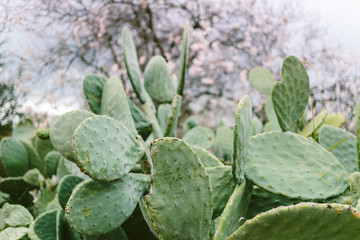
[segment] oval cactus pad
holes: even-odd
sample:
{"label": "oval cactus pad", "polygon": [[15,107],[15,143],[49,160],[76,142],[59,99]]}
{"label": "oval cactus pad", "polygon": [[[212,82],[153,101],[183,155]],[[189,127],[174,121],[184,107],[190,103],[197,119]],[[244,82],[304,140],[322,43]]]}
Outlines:
{"label": "oval cactus pad", "polygon": [[137,161],[143,156],[145,151],[138,140],[121,124],[115,119],[105,116],[96,116],[81,123],[74,133],[73,140],[73,148],[75,157],[79,168],[92,178],[103,181],[110,181],[121,178],[132,169]]}
{"label": "oval cactus pad", "polygon": [[209,239],[210,224],[213,210],[212,190],[210,186],[210,180],[204,168],[196,154],[189,145],[177,138],[164,138],[156,140],[152,143],[151,153],[154,164],[154,168],[153,183],[149,195],[145,196],[144,200],[147,207],[147,212],[160,239],[170,239],[174,240],[187,239]]}
{"label": "oval cactus pad", "polygon": [[53,145],[65,158],[69,160],[74,161],[74,156],[72,150],[72,138],[75,130],[81,122],[90,117],[94,116],[94,114],[90,112],[82,110],[78,110],[74,111],[68,112],[56,118],[53,122],[50,131],[50,138]]}
{"label": "oval cactus pad", "polygon": [[333,240],[354,239],[359,239],[360,223],[360,212],[349,205],[333,204],[300,203],[296,205],[276,208],[264,213],[258,215],[254,218],[246,222],[225,240],[231,240],[250,239],[254,240],[271,239],[276,239],[280,240],[287,239],[305,240],[312,239],[329,239]]}
{"label": "oval cactus pad", "polygon": [[144,192],[148,189],[150,183],[150,179],[147,175],[130,173],[120,179],[112,182],[101,182],[91,179],[84,181],[75,187],[66,207],[66,217],[70,225],[75,231],[85,235],[97,235],[109,232],[117,228],[131,215]]}
{"label": "oval cactus pad", "polygon": [[246,178],[262,188],[271,192],[281,194],[290,198],[298,198],[304,200],[325,199],[329,197],[338,195],[346,190],[348,183],[348,178],[349,174],[344,166],[330,153],[318,144],[309,140],[306,138],[290,132],[268,132],[250,138],[248,156],[245,162],[245,172]]}

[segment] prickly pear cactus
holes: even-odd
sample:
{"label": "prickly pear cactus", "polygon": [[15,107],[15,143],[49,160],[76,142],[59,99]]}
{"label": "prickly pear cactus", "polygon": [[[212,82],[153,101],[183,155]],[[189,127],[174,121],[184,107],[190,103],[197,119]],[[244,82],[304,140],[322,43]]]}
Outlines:
{"label": "prickly pear cactus", "polygon": [[265,190],[292,198],[307,200],[324,199],[341,194],[348,186],[348,180],[349,174],[346,169],[333,155],[318,144],[311,141],[299,135],[289,132],[270,132],[254,136],[250,140],[248,155],[245,164],[245,174],[246,178]]}
{"label": "prickly pear cactus", "polygon": [[331,204],[301,203],[296,205],[284,207],[279,207],[271,210],[265,213],[260,214],[254,218],[246,222],[231,235],[225,239],[229,240],[252,239],[300,239],[336,239],[340,240],[345,239],[357,239],[359,236],[360,212],[349,205]]}
{"label": "prickly pear cactus", "polygon": [[207,239],[209,235],[213,208],[212,191],[209,177],[196,154],[189,145],[179,139],[173,138],[164,138],[152,142],[151,154],[155,170],[150,191],[151,194],[145,196],[144,201],[147,208],[147,213],[157,234],[160,239]]}
{"label": "prickly pear cactus", "polygon": [[271,96],[273,101],[274,108],[280,125],[283,131],[288,131],[292,129],[296,121],[300,118],[304,111],[304,110],[308,103],[308,99],[310,95],[310,89],[309,78],[307,74],[306,70],[300,60],[293,56],[289,56],[284,59],[282,67],[282,82],[278,82],[274,85]]}

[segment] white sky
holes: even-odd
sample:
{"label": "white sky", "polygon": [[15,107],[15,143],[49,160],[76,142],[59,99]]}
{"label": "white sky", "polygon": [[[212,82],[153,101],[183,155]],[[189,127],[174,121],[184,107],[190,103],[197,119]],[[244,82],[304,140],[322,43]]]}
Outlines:
{"label": "white sky", "polygon": [[[319,15],[321,19],[321,23],[327,27],[329,35],[333,36],[334,40],[340,42],[346,51],[350,53],[360,53],[360,0],[300,0],[299,2],[302,4],[304,9],[309,12],[313,12],[314,14]],[[282,0],[285,1],[292,1],[290,0]]]}

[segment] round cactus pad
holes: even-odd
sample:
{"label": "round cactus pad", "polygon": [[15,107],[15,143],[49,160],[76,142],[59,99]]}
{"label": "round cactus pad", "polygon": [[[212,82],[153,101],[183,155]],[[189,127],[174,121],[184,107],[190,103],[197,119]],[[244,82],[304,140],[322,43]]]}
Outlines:
{"label": "round cactus pad", "polygon": [[56,239],[56,235],[57,217],[57,212],[61,210],[54,210],[48,211],[38,216],[34,224],[34,231],[39,238],[43,240],[51,240]]}
{"label": "round cactus pad", "polygon": [[196,126],[187,132],[183,139],[186,143],[195,146],[199,146],[203,148],[208,149],[212,147],[214,143],[215,139],[215,135],[213,131],[209,128],[202,126]]}
{"label": "round cactus pad", "polygon": [[74,190],[70,198],[66,207],[66,217],[70,225],[75,231],[85,235],[95,235],[107,233],[117,228],[131,215],[144,191],[148,189],[150,183],[150,179],[147,175],[130,173],[118,180],[110,182],[101,182],[91,179],[85,181],[79,184]]}
{"label": "round cactus pad", "polygon": [[144,84],[146,91],[150,94],[151,98],[161,102],[169,102],[175,97],[176,91],[172,81],[171,75],[166,61],[162,56],[154,56],[149,62],[146,66],[144,74]]}
{"label": "round cactus pad", "polygon": [[14,138],[10,137],[7,137],[3,138],[0,144],[0,151],[1,161],[4,167],[7,176],[21,176],[29,169],[29,165],[28,154],[25,147],[24,146],[20,141]]}
{"label": "round cactus pad", "polygon": [[254,218],[247,221],[225,240],[231,240],[250,239],[254,240],[273,239],[281,240],[290,239],[304,240],[313,239],[329,239],[334,240],[355,239],[359,239],[360,223],[360,212],[349,205],[333,204],[300,203],[300,204],[284,207],[279,207],[258,215]]}
{"label": "round cactus pad", "polygon": [[84,179],[81,178],[73,175],[67,175],[61,179],[58,186],[57,191],[58,200],[60,204],[64,209],[70,197],[75,186],[84,180]]}
{"label": "round cactus pad", "polygon": [[329,197],[338,195],[345,191],[348,185],[348,178],[349,174],[346,169],[333,155],[318,144],[309,140],[306,138],[290,132],[268,132],[250,138],[248,156],[245,162],[245,174],[247,178],[255,184],[264,189],[271,192],[281,194],[290,198],[296,198],[306,200],[325,199]]}
{"label": "round cactus pad", "polygon": [[357,146],[357,142],[356,138],[352,133],[342,129],[328,125],[326,125],[321,128],[318,138],[319,138],[319,142],[323,147],[331,152],[347,169],[350,173],[358,171],[358,163]]}
{"label": "round cactus pad", "polygon": [[78,110],[76,111],[72,111],[64,114],[56,118],[53,122],[50,131],[50,138],[53,145],[65,158],[69,160],[74,161],[74,156],[72,150],[72,141],[73,135],[75,130],[81,122],[90,117],[94,116],[94,114],[90,112],[82,110]]}
{"label": "round cactus pad", "polygon": [[110,181],[121,178],[122,176],[131,171],[137,161],[143,156],[145,151],[138,140],[121,124],[115,119],[105,116],[96,116],[86,120],[80,124],[74,134],[73,141],[73,145],[74,153],[77,163],[81,170],[94,179],[102,181]]}
{"label": "round cactus pad", "polygon": [[249,79],[251,86],[260,92],[267,95],[271,95],[272,90],[275,83],[275,80],[271,72],[267,69],[259,66],[252,69],[249,74]]}
{"label": "round cactus pad", "polygon": [[153,183],[151,187],[150,194],[144,197],[144,201],[147,207],[147,213],[160,239],[208,239],[210,230],[213,204],[212,199],[212,190],[210,186],[210,180],[204,168],[196,154],[189,145],[177,138],[163,138],[154,141],[152,144],[151,153],[154,164],[154,168]]}

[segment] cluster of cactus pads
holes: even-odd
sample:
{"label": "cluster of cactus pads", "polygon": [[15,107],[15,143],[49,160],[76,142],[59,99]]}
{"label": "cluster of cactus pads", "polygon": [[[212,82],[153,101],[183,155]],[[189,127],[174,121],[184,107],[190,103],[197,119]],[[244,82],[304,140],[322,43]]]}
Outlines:
{"label": "cluster of cactus pads", "polygon": [[[84,92],[91,111],[79,110],[66,113],[54,119],[50,129],[35,129],[30,120],[21,121],[15,128],[13,136],[1,140],[0,189],[0,239],[70,239],[163,239],[167,240],[186,239],[238,240],[249,239],[360,239],[360,208],[359,137],[339,128],[345,120],[341,114],[320,113],[307,123],[307,108],[310,91],[308,75],[302,63],[294,56],[285,57],[282,68],[282,81],[276,82],[269,71],[261,67],[254,68],[249,75],[251,85],[269,97],[265,105],[265,111],[268,121],[264,126],[260,120],[253,116],[250,98],[246,95],[239,101],[233,129],[221,125],[216,131],[200,125],[195,117],[189,117],[179,132],[178,125],[186,73],[188,38],[188,24],[184,27],[182,51],[178,77],[171,75],[164,58],[160,56],[153,57],[146,67],[142,77],[134,43],[129,29],[125,27],[122,32],[123,55],[128,77],[138,100],[137,104],[127,97],[122,82],[116,77],[104,78],[95,74],[88,74],[83,81]],[[360,129],[360,104],[356,109],[357,124]],[[181,131],[183,138],[176,138]]]}

